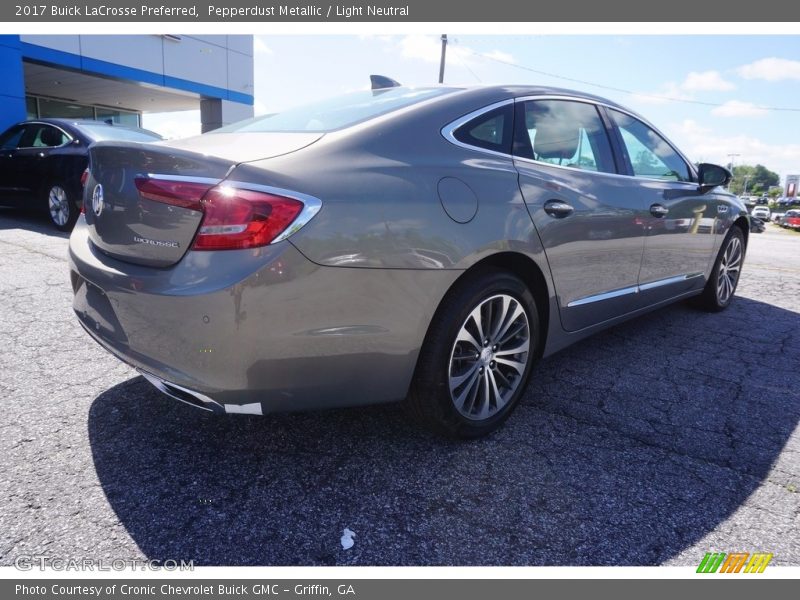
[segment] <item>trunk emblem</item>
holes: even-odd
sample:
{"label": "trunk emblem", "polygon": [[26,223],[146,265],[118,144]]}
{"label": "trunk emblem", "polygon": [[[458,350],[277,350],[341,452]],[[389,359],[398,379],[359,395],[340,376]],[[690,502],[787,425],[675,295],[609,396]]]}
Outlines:
{"label": "trunk emblem", "polygon": [[92,209],[95,215],[99,217],[103,210],[104,206],[104,202],[103,189],[101,184],[97,184],[94,189],[92,195]]}

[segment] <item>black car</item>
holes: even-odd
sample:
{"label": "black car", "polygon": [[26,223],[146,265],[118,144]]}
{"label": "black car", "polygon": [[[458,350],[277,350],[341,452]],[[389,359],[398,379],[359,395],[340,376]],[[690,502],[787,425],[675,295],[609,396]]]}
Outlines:
{"label": "black car", "polygon": [[0,206],[10,206],[23,208],[37,208],[46,212],[54,226],[60,230],[67,231],[73,227],[80,211],[80,202],[82,194],[81,177],[88,164],[88,148],[94,141],[111,140],[151,142],[163,139],[157,134],[150,131],[108,124],[103,122],[60,119],[38,119],[19,123],[11,127],[0,135]]}
{"label": "black car", "polygon": [[750,216],[750,232],[755,233],[763,233],[766,228],[764,221],[759,218]]}

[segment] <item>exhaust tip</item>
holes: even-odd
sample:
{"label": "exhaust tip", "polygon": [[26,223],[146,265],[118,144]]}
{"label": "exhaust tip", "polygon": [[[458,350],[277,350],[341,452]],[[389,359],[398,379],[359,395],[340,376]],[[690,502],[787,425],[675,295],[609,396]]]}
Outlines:
{"label": "exhaust tip", "polygon": [[199,392],[166,381],[152,374],[137,368],[138,372],[157,389],[168,396],[202,410],[219,414],[224,414],[226,411],[222,405],[209,397]]}

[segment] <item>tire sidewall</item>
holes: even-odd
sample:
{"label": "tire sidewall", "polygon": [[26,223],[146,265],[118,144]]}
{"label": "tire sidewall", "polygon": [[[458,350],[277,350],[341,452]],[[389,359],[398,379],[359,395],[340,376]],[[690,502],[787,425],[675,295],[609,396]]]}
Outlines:
{"label": "tire sidewall", "polygon": [[[49,222],[51,225],[60,231],[67,232],[71,230],[77,220],[80,210],[75,201],[75,195],[71,192],[70,188],[60,181],[52,181],[45,186],[43,194],[44,202],[44,209]],[[61,188],[65,193],[69,210],[68,218],[64,225],[60,225],[55,222],[50,211],[49,200],[49,196],[52,189],[57,186]]]}
{"label": "tire sidewall", "polygon": [[[723,310],[731,304],[735,296],[741,274],[741,270],[744,264],[745,252],[744,235],[739,227],[734,225],[731,228],[725,238],[713,266],[713,270],[709,282],[710,287],[709,292],[710,298],[714,306],[718,310]],[[721,303],[718,296],[717,289],[719,281],[719,275],[720,265],[723,259],[725,253],[733,237],[738,237],[742,248],[742,255],[739,273],[737,277],[735,286],[729,297],[725,303]]]}
{"label": "tire sidewall", "polygon": [[[446,424],[448,432],[458,437],[479,437],[492,431],[506,420],[519,402],[526,388],[540,343],[540,329],[535,300],[525,284],[512,274],[494,271],[476,278],[457,291],[447,304],[447,308],[436,315],[435,319],[443,319],[434,338],[425,341],[431,344],[428,364],[422,365],[418,379],[426,386],[430,401],[435,403],[439,419]],[[504,407],[489,418],[479,421],[465,418],[454,406],[449,387],[449,372],[452,349],[457,335],[471,312],[485,300],[499,294],[507,294],[515,298],[526,313],[528,320],[530,339],[527,364],[517,389]]]}

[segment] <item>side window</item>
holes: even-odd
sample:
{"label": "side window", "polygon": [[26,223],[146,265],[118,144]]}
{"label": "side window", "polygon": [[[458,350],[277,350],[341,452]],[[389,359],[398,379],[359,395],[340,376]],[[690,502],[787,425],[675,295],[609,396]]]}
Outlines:
{"label": "side window", "polygon": [[5,150],[12,150],[18,148],[24,129],[22,126],[15,126],[4,132],[0,137],[0,149]]}
{"label": "side window", "polygon": [[596,107],[591,104],[566,100],[535,100],[517,104],[517,124],[514,145],[514,155],[548,164],[568,167],[597,172],[617,173],[607,132]]}
{"label": "side window", "polygon": [[506,154],[511,154],[513,111],[513,104],[508,104],[485,113],[459,127],[453,134],[456,140],[465,144]]}
{"label": "side window", "polygon": [[666,140],[642,122],[629,115],[609,109],[608,112],[618,128],[634,174],[638,176],[671,181],[692,181],[691,170],[687,164],[670,145]]}
{"label": "side window", "polygon": [[69,138],[58,128],[43,124],[36,126],[36,131],[31,142],[30,147],[55,147],[60,146],[68,142]]}

